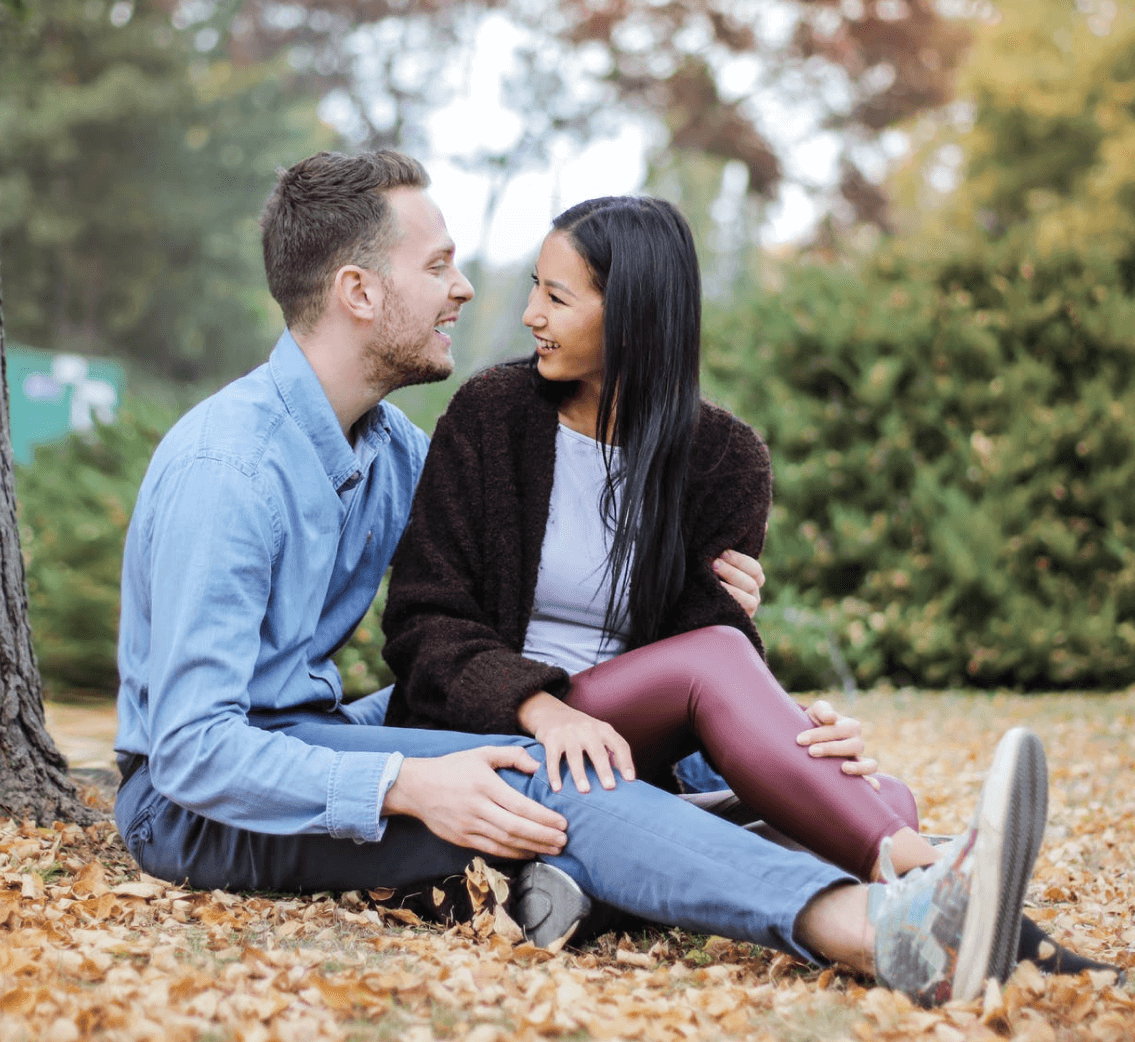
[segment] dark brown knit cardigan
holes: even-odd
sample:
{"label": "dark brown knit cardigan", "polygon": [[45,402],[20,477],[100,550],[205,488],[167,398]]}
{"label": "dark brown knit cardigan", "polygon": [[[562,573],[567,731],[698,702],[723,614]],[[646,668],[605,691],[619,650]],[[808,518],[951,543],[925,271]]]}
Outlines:
{"label": "dark brown knit cardigan", "polygon": [[[396,552],[383,622],[386,638],[384,656],[398,679],[387,717],[388,725],[441,728],[480,733],[517,734],[517,706],[540,689],[563,698],[571,686],[566,671],[521,656],[533,603],[553,481],[557,408],[536,393],[532,372],[525,366],[503,365],[476,376],[459,389],[437,425],[403,539]],[[693,439],[681,520],[687,554],[685,583],[679,599],[664,621],[662,638],[717,623],[741,628],[763,655],[763,646],[754,625],[712,572],[711,560],[730,547],[757,557],[761,550],[770,505],[771,473],[767,448],[754,430],[722,409],[702,401]]]}

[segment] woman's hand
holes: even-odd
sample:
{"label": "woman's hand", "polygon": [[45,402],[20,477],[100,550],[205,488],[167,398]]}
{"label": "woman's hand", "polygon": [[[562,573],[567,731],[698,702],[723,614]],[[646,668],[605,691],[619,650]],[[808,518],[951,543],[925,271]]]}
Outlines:
{"label": "woman's hand", "polygon": [[761,588],[766,580],[760,562],[754,558],[730,548],[712,562],[713,570],[726,590],[735,599],[750,618],[754,617],[758,610],[761,602]]}
{"label": "woman's hand", "polygon": [[877,761],[871,758],[860,758],[865,747],[862,737],[862,725],[857,719],[841,715],[827,701],[819,700],[806,710],[808,717],[816,726],[799,734],[797,738],[798,744],[808,747],[810,755],[818,757],[845,757],[846,761],[840,767],[845,774],[864,776],[875,789],[879,789],[878,780],[870,776],[878,770]]}
{"label": "woman's hand", "polygon": [[558,792],[562,787],[559,763],[564,756],[579,793],[589,793],[590,787],[585,768],[585,757],[590,760],[603,787],[608,790],[616,787],[612,761],[625,781],[635,780],[634,764],[629,745],[610,725],[573,708],[546,692],[539,691],[520,704],[517,714],[519,724],[545,747],[548,774],[552,790]]}

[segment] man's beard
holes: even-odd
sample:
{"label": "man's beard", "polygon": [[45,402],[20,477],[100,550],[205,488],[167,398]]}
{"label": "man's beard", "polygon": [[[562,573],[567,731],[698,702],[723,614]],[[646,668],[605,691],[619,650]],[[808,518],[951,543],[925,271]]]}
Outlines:
{"label": "man's beard", "polygon": [[387,388],[387,392],[400,387],[436,382],[447,379],[453,372],[453,361],[448,352],[443,360],[436,359],[437,351],[432,342],[433,329],[416,342],[408,341],[406,331],[411,325],[403,308],[394,302],[393,295],[388,292],[384,298],[382,327],[368,343],[366,349],[367,368],[364,377],[370,385]]}
{"label": "man's beard", "polygon": [[453,373],[453,363],[449,358],[443,363],[428,355],[429,340],[415,345],[395,341],[379,334],[368,343],[366,351],[367,369],[364,377],[370,385],[385,387],[389,391],[400,387],[437,382],[447,379]]}

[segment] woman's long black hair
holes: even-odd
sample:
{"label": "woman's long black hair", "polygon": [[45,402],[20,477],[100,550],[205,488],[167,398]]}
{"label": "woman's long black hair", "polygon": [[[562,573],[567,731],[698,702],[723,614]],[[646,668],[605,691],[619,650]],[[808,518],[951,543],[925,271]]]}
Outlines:
{"label": "woman's long black hair", "polygon": [[[603,378],[596,431],[611,431],[622,461],[614,471],[609,446],[602,444],[608,482],[602,509],[613,534],[607,562],[611,588],[604,624],[608,636],[616,630],[618,597],[629,581],[629,635],[631,647],[658,639],[664,619],[680,594],[685,578],[685,549],[680,514],[692,436],[698,413],[701,310],[700,272],[690,226],[675,207],[662,200],[645,197],[604,197],[583,202],[565,211],[554,220],[553,228],[565,234],[587,265],[604,302]],[[536,373],[541,392],[558,403],[570,397],[577,385],[547,382]]]}

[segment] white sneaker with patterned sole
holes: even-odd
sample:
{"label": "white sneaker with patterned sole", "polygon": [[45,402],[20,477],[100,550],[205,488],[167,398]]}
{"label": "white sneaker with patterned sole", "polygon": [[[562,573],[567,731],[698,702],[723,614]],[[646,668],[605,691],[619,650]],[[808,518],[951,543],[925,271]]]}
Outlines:
{"label": "white sneaker with patterned sole", "polygon": [[1044,750],[1035,733],[1016,727],[1001,738],[970,828],[945,847],[941,860],[896,879],[889,855],[889,841],[884,841],[880,859],[886,882],[870,887],[868,916],[875,928],[876,974],[880,981],[926,1005],[978,997],[988,976],[1005,981],[1016,960],[1024,895],[1043,836],[1047,813],[1047,777]]}

